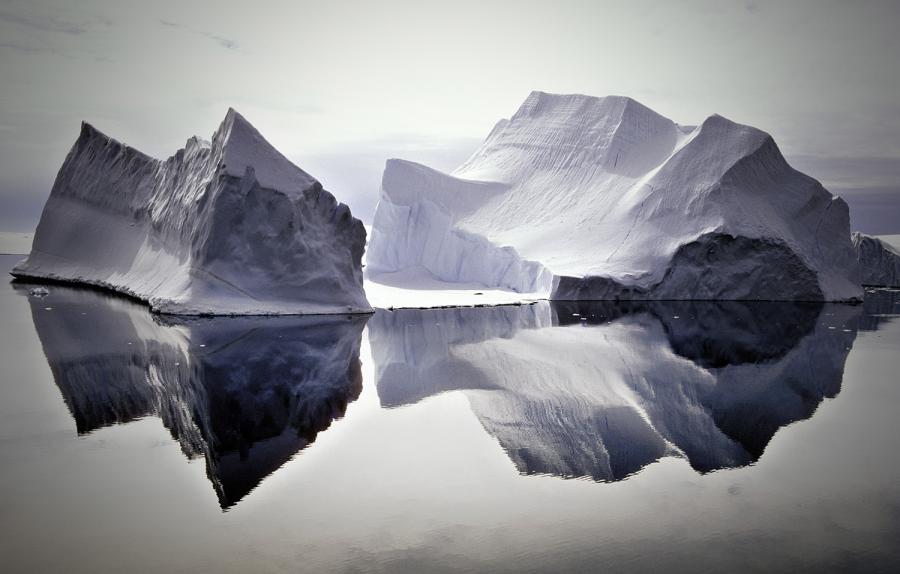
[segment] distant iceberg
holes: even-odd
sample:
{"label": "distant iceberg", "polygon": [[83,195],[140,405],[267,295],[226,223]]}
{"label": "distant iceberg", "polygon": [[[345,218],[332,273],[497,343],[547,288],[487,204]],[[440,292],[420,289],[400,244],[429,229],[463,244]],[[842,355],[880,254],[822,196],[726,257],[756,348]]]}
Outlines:
{"label": "distant iceberg", "polygon": [[856,254],[850,240],[848,206],[813,179],[791,168],[768,133],[713,115],[696,127],[682,127],[629,98],[613,96],[603,98],[533,92],[511,118],[499,121],[476,153],[449,175],[416,163],[395,159],[387,161],[367,256],[369,278],[420,270],[444,282],[482,285],[561,300],[615,299],[852,300],[862,298]]}
{"label": "distant iceberg", "polygon": [[852,238],[853,244],[857,252],[860,266],[861,280],[864,285],[888,287],[900,287],[900,250],[878,238],[854,231]]}
{"label": "distant iceberg", "polygon": [[109,288],[148,302],[153,310],[176,314],[306,314],[371,312],[364,293],[361,261],[367,236],[363,225],[316,180],[281,155],[238,113],[231,109],[209,143],[195,137],[188,140],[185,147],[163,162],[113,140],[86,123],[60,170],[38,226],[30,255],[11,272],[16,276],[82,283]]}

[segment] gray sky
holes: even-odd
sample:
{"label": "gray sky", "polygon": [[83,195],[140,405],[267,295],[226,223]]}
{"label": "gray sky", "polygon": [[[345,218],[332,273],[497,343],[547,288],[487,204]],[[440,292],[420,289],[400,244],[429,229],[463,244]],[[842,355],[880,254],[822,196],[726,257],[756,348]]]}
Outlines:
{"label": "gray sky", "polygon": [[278,149],[315,176],[366,221],[371,219],[384,158],[403,157],[450,170],[468,155],[499,118],[510,116],[531,90],[629,95],[679,123],[697,123],[714,112],[771,132],[791,162],[851,201],[856,226],[875,233],[900,232],[900,2],[846,1],[773,2],[493,1],[287,2],[173,2],[0,0],[0,229],[32,229],[58,169],[84,118],[111,136],[160,158],[172,154],[192,134],[209,137],[231,105],[248,118]]}

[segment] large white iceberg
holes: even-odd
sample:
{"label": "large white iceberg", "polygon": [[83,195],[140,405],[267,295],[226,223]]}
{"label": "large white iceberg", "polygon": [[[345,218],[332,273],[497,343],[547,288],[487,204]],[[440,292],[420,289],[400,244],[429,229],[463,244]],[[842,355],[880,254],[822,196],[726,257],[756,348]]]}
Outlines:
{"label": "large white iceberg", "polygon": [[844,300],[862,298],[857,260],[850,238],[848,206],[813,179],[791,168],[768,133],[713,115],[696,127],[680,126],[629,98],[532,93],[511,119],[499,121],[479,149],[451,175],[397,158],[387,162],[367,256],[370,279],[423,272],[445,282],[483,285],[558,299],[707,299]]}
{"label": "large white iceberg", "polygon": [[209,143],[195,137],[173,156],[161,162],[118,142],[86,124],[60,170],[38,226],[30,255],[12,271],[14,276],[77,282],[109,288],[147,301],[155,311],[182,314],[302,314],[370,312],[363,289],[361,259],[364,251],[366,233],[363,225],[316,180],[281,155],[239,114],[231,109]]}

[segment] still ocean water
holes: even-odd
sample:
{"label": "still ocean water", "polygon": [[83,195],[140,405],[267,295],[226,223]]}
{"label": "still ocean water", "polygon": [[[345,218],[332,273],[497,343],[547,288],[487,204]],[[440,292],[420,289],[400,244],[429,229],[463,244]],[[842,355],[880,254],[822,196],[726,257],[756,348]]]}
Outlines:
{"label": "still ocean water", "polygon": [[[0,555],[3,572],[361,572],[898,571],[900,555],[900,292],[876,291],[857,306],[760,303],[555,304],[384,312],[367,317],[175,319],[151,315],[141,304],[99,292],[51,285],[47,296],[30,295],[30,285],[4,282],[0,286]],[[0,264],[9,269],[18,258],[0,255]]]}

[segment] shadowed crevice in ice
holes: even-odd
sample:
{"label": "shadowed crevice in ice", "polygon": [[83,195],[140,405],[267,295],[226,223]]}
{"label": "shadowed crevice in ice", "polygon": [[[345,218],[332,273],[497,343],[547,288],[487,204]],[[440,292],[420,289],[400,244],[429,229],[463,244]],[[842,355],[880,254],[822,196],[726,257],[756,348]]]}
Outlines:
{"label": "shadowed crevice in ice", "polygon": [[[29,297],[34,323],[57,386],[75,421],[78,434],[148,416],[158,416],[189,458],[204,457],[208,474],[223,508],[233,506],[267,476],[316,439],[316,435],[345,413],[347,405],[358,397],[362,383],[358,350],[366,316],[179,318],[153,316],[146,307],[125,299],[88,290],[53,285],[45,297]],[[16,290],[27,295],[31,286],[19,283]]]}
{"label": "shadowed crevice in ice", "polygon": [[522,474],[546,474],[606,481],[621,480],[664,456],[684,457],[699,472],[747,465],[757,460],[779,428],[811,416],[823,399],[839,393],[845,360],[856,336],[863,307],[829,304],[722,302],[631,302],[620,303],[560,302],[483,309],[454,309],[379,311],[368,325],[381,404],[396,408],[448,390],[463,390],[482,425],[500,444]]}

